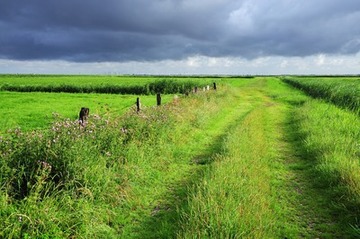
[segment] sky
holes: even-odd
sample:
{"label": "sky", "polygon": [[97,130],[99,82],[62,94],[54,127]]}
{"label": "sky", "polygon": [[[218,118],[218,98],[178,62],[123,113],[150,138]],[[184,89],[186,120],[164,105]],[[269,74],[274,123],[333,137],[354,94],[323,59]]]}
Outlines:
{"label": "sky", "polygon": [[83,74],[216,74],[243,75],[298,74],[360,74],[360,1],[355,0],[189,0],[6,0],[0,0],[0,73]]}

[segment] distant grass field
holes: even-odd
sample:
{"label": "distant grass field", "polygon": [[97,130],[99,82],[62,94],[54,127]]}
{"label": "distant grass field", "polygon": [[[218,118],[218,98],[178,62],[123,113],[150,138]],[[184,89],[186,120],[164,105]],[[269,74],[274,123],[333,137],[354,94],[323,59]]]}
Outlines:
{"label": "distant grass field", "polygon": [[360,77],[286,77],[282,79],[288,83],[304,91],[313,97],[317,98],[321,98],[333,103],[337,105],[354,111],[360,115]]}
{"label": "distant grass field", "polygon": [[[141,93],[167,92],[165,91],[177,92],[179,87],[184,90],[188,89],[191,90],[197,81],[199,85],[210,84],[214,79],[209,78],[169,77],[130,76],[64,75],[0,75],[0,90],[4,85],[15,92],[4,91],[0,91],[1,100],[0,103],[0,132],[4,132],[8,129],[19,127],[26,131],[38,128],[46,128],[54,121],[53,113],[59,114],[61,118],[77,119],[81,106],[90,108],[90,114],[96,114],[118,116],[122,114],[135,105],[136,98],[140,96],[141,103],[144,107],[156,105],[156,96],[144,95]],[[164,104],[174,98],[174,94],[166,94],[161,97]],[[81,92],[86,91],[87,93],[78,93],[74,94],[62,93],[57,93],[62,91],[69,92]],[[125,92],[133,93],[133,95],[121,95],[115,93],[117,92]],[[103,93],[114,93],[112,94],[96,94],[97,90]],[[171,84],[165,83],[169,81],[173,82]],[[45,91],[46,93],[37,91]]]}
{"label": "distant grass field", "polygon": [[6,91],[25,92],[42,92],[57,93],[61,92],[66,93],[94,93],[117,94],[127,94],[146,95],[160,93],[164,94],[183,93],[189,93],[196,87],[201,88],[212,85],[214,81],[218,82],[222,80],[220,78],[192,77],[178,77],[164,76],[154,77],[114,76],[84,76],[80,75],[76,76],[68,76],[60,75],[56,76],[48,75],[0,75],[0,90]]}
{"label": "distant grass field", "polygon": [[[55,119],[53,114],[59,115],[57,120],[68,118],[74,120],[78,119],[81,107],[86,107],[90,108],[90,114],[115,117],[121,115],[135,106],[137,96],[132,95],[100,94],[81,94],[59,93],[45,93],[35,92],[29,93],[7,92],[0,92],[0,132],[4,132],[8,129],[19,127],[25,131],[36,129],[43,129],[49,127]],[[156,106],[156,96],[140,96],[140,100],[143,107]],[[167,103],[173,99],[174,95],[162,95],[162,102]]]}
{"label": "distant grass field", "polygon": [[189,80],[202,82],[207,81],[221,80],[221,77],[208,77],[174,76],[130,76],[122,75],[118,76],[112,75],[0,75],[0,87],[5,84],[14,85],[64,85],[62,84],[71,85],[105,85],[109,84],[114,85],[142,85],[156,81],[165,79],[170,80],[185,81]]}
{"label": "distant grass field", "polygon": [[78,85],[82,86],[91,85],[104,85],[108,84],[115,85],[141,85],[152,82],[161,78],[150,77],[128,76],[120,76],[98,75],[0,75],[0,86],[7,84],[10,85],[17,85],[15,86],[26,85],[48,85],[59,86],[64,84],[69,85]]}
{"label": "distant grass field", "polygon": [[50,86],[57,87],[65,85],[71,86],[86,87],[94,87],[110,85],[113,86],[140,86],[164,80],[170,81],[183,82],[189,81],[201,83],[205,82],[210,83],[221,80],[221,78],[201,77],[192,77],[170,76],[126,76],[96,75],[0,75],[0,88],[5,85],[18,87],[23,86]]}

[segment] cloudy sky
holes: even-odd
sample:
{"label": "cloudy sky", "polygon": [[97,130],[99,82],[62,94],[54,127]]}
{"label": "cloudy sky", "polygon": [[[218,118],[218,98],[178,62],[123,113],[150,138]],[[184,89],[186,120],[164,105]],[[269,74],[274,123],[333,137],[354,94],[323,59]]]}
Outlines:
{"label": "cloudy sky", "polygon": [[0,73],[76,73],[85,74],[360,74],[360,0],[180,0],[0,0]]}

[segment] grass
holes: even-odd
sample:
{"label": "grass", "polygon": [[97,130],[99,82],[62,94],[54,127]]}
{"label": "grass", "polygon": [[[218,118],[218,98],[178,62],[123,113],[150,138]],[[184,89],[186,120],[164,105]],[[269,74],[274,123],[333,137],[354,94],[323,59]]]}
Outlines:
{"label": "grass", "polygon": [[[283,120],[278,149],[285,163],[283,168],[286,170],[287,186],[283,189],[294,193],[290,194],[282,193],[288,207],[292,208],[290,215],[286,215],[289,222],[294,225],[298,225],[298,237],[313,238],[358,238],[358,230],[353,229],[358,227],[357,216],[359,212],[359,196],[356,190],[357,186],[350,181],[356,182],[357,174],[353,169],[358,167],[359,149],[356,142],[359,142],[359,120],[355,114],[319,100],[314,100],[303,95],[298,91],[291,90],[279,82],[274,81],[269,84],[271,91],[270,97],[287,105]],[[348,177],[353,178],[347,182]]]}
{"label": "grass", "polygon": [[60,238],[74,236],[87,238],[104,236],[116,238],[120,235],[132,235],[136,222],[149,212],[168,186],[170,182],[189,172],[188,157],[179,162],[178,156],[184,153],[174,148],[174,142],[187,140],[186,135],[182,134],[183,130],[196,130],[207,117],[219,110],[215,99],[224,97],[223,94],[202,93],[202,95],[192,97],[186,100],[188,108],[178,108],[182,101],[162,107],[150,107],[137,114],[130,111],[119,119],[113,118],[91,118],[85,131],[71,120],[55,123],[49,131],[26,133],[17,130],[2,139],[1,159],[1,189],[2,213],[2,235],[10,238],[19,237],[38,237],[42,235],[49,235]]}
{"label": "grass", "polygon": [[234,130],[226,139],[225,146],[226,146],[224,155],[218,156],[213,164],[212,168],[207,171],[202,182],[194,187],[189,195],[189,208],[187,212],[183,214],[184,225],[182,230],[177,234],[178,238],[239,238],[243,237],[264,238],[275,234],[276,225],[274,225],[278,218],[271,208],[269,196],[271,197],[269,181],[271,180],[270,170],[271,158],[269,154],[265,132],[257,128],[265,126],[262,121],[264,112],[261,107],[256,110],[251,112]]}
{"label": "grass", "polygon": [[95,93],[118,94],[129,94],[144,95],[160,93],[165,94],[170,94],[179,93],[183,94],[191,92],[196,87],[202,88],[213,83],[215,79],[217,83],[220,79],[200,77],[196,78],[180,77],[145,77],[123,76],[87,76],[45,75],[0,75],[0,89],[4,91],[27,92],[51,92],[82,93]]}
{"label": "grass", "polygon": [[154,82],[157,78],[151,77],[127,76],[119,76],[97,75],[0,75],[0,84],[1,86],[6,84],[18,86],[25,85],[39,86],[46,85],[52,85],[56,86],[65,85],[77,85],[81,86],[94,85],[108,85],[108,84],[125,86],[132,85],[142,85],[148,83]]}
{"label": "grass", "polygon": [[311,165],[309,171],[314,178],[313,186],[317,191],[322,193],[323,203],[327,202],[328,212],[339,228],[335,235],[341,231],[345,234],[340,234],[339,237],[344,238],[353,238],[360,235],[358,230],[353,230],[353,227],[358,228],[359,226],[358,218],[360,206],[359,174],[360,166],[358,161],[360,153],[359,145],[360,139],[360,132],[359,134],[360,123],[359,118],[355,115],[328,104],[314,100],[310,100],[304,104],[301,110],[295,111],[294,120],[298,121],[298,132],[303,141],[301,150]]}
{"label": "grass", "polygon": [[291,85],[304,91],[313,97],[325,99],[326,101],[334,103],[334,104],[351,110],[360,115],[360,79],[357,77],[338,78],[330,77],[287,77],[283,79],[283,80]]}
{"label": "grass", "polygon": [[[292,212],[292,205],[286,197],[289,193],[286,177],[288,173],[281,159],[284,155],[278,150],[281,136],[279,128],[284,122],[289,105],[284,103],[283,96],[295,94],[287,89],[277,93],[268,89],[269,82],[279,88],[279,82],[273,79],[266,79],[262,78],[241,89],[242,100],[237,105],[238,117],[222,142],[222,148],[217,154],[213,155],[214,161],[205,172],[201,182],[190,188],[187,199],[188,205],[178,213],[182,214],[181,228],[177,234],[177,238],[296,238],[300,235],[301,227],[298,223],[290,223],[288,215]],[[251,107],[247,107],[249,102],[252,102]],[[299,93],[296,97],[304,97]],[[269,98],[270,95],[277,100]]]}
{"label": "grass", "polygon": [[80,128],[74,120],[60,119],[46,130],[27,132],[15,130],[0,138],[0,222],[0,237],[13,238],[247,238],[356,238],[360,232],[357,217],[359,213],[359,133],[360,123],[356,114],[320,100],[313,99],[272,76],[244,79],[228,78],[222,80],[218,91],[204,92],[180,98],[160,107],[147,107],[139,113],[129,110],[120,115],[107,113],[112,112],[113,104],[104,111],[99,111],[100,116],[92,115],[86,128]]}
{"label": "grass", "polygon": [[[224,142],[225,152],[218,156],[210,169],[205,173],[203,181],[192,188],[188,194],[188,208],[181,212],[183,216],[183,227],[177,235],[178,238],[317,238],[354,238],[358,236],[358,226],[357,218],[359,207],[358,202],[359,196],[356,189],[357,175],[359,163],[355,159],[359,154],[357,143],[359,139],[359,121],[355,115],[330,105],[309,99],[299,92],[292,90],[277,80],[267,80],[267,86],[262,89],[270,99],[264,98],[262,103],[241,121]],[[307,120],[296,118],[299,114],[306,116]],[[330,147],[323,149],[327,142],[331,143]],[[318,113],[308,112],[309,108]],[[313,139],[306,137],[309,133]],[[334,142],[334,138],[339,140]]]}
{"label": "grass", "polygon": [[18,86],[25,85],[39,86],[44,85],[52,85],[56,86],[65,85],[91,86],[104,85],[129,86],[130,85],[142,85],[165,79],[171,80],[186,81],[190,80],[202,82],[205,81],[213,82],[215,78],[216,79],[220,79],[222,78],[206,77],[191,77],[169,76],[130,76],[102,75],[0,75],[0,86],[5,85],[5,84]]}
{"label": "grass", "polygon": [[[9,129],[19,127],[25,131],[48,128],[54,120],[54,113],[59,118],[65,119],[68,118],[73,120],[78,119],[80,108],[84,106],[90,108],[90,113],[105,116],[120,116],[131,108],[135,106],[136,96],[128,95],[114,95],[92,94],[47,93],[34,92],[30,93],[8,92],[0,91],[1,102],[0,103],[0,132],[4,133]],[[156,96],[140,96],[141,103],[144,107],[148,107],[156,105]],[[162,95],[162,102],[167,103],[173,99],[173,95]]]}

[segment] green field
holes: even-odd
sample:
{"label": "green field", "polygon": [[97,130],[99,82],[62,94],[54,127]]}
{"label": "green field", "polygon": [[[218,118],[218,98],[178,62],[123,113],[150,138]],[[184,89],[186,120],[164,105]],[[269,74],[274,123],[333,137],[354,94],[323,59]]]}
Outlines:
{"label": "green field", "polygon": [[29,85],[37,86],[38,85],[51,85],[55,86],[66,85],[78,85],[82,86],[99,85],[118,85],[122,86],[135,85],[142,85],[153,82],[158,80],[167,79],[172,79],[180,81],[192,80],[195,81],[206,81],[213,80],[218,78],[205,77],[169,76],[122,76],[100,75],[0,75],[0,87],[7,84],[8,85],[22,86]]}
{"label": "green field", "polygon": [[184,77],[161,76],[153,77],[145,76],[141,77],[127,76],[91,76],[83,75],[71,76],[61,75],[57,76],[47,75],[2,75],[0,78],[0,90],[3,91],[26,92],[71,93],[94,93],[117,94],[129,94],[146,95],[158,93],[168,94],[175,93],[189,93],[195,86],[201,88],[205,86],[210,85],[221,80],[220,78],[196,77]]}
{"label": "green field", "polygon": [[282,80],[306,92],[310,95],[315,98],[321,98],[334,104],[351,110],[360,115],[360,77],[286,77]]}
{"label": "green field", "polygon": [[[41,129],[48,128],[56,118],[66,119],[65,118],[74,120],[78,119],[81,107],[86,107],[90,108],[92,114],[112,117],[119,116],[131,108],[135,107],[135,103],[138,96],[132,95],[104,94],[81,94],[59,93],[43,93],[39,92],[25,93],[0,91],[0,133],[13,128],[19,127],[26,132],[33,129]],[[143,107],[150,107],[156,105],[156,96],[140,96],[140,100]],[[161,100],[165,103],[172,100],[173,95],[164,95]]]}
{"label": "green field", "polygon": [[58,86],[66,84],[67,85],[84,85],[86,86],[91,85],[100,85],[104,84],[119,85],[142,85],[146,83],[152,82],[158,79],[154,77],[123,76],[89,75],[2,75],[0,78],[0,86],[7,85],[5,84],[18,86],[23,85],[51,85]]}
{"label": "green field", "polygon": [[[136,95],[42,93],[0,92],[2,100],[0,107],[4,124],[22,116],[12,109],[23,109],[29,117],[13,123],[7,123],[9,127],[32,119],[31,115],[41,113],[43,120],[41,124],[49,127],[31,131],[39,126],[28,125],[25,132],[16,128],[0,136],[0,238],[9,238],[359,238],[360,224],[358,218],[360,214],[360,129],[357,101],[360,91],[351,91],[351,96],[339,99],[336,95],[350,95],[348,88],[359,89],[359,80],[339,78],[325,79],[319,78],[284,77],[227,78],[203,79],[207,82],[218,82],[217,90],[194,93],[174,99],[172,94],[165,96],[166,104],[156,108],[154,95],[141,96],[148,105],[137,114],[132,108]],[[90,116],[86,128],[81,127],[74,121],[81,106],[90,106]],[[321,93],[315,97],[313,92],[321,92],[330,83],[338,86],[331,97]],[[47,113],[54,107],[63,117],[54,119]],[[288,79],[297,81],[295,86],[303,91],[293,87]],[[27,79],[24,84],[32,84],[32,79]]]}

